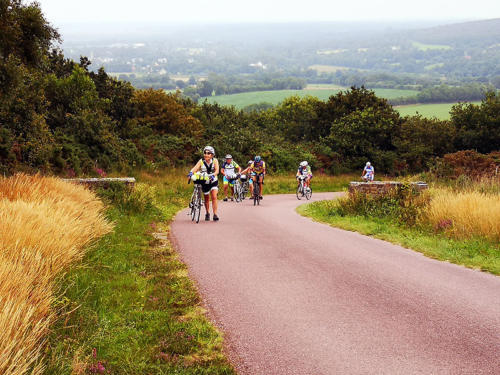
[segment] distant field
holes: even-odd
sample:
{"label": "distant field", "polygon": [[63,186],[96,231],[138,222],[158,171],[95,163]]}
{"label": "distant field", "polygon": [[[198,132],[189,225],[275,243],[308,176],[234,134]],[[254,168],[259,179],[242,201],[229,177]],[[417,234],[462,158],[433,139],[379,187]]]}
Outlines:
{"label": "distant field", "polygon": [[315,70],[319,73],[334,73],[338,71],[344,71],[350,69],[350,68],[342,66],[324,65],[312,65],[307,68],[314,70]]}
{"label": "distant field", "polygon": [[338,85],[330,84],[307,84],[307,85],[304,90],[346,90],[349,88]]}
{"label": "distant field", "polygon": [[[288,90],[262,91],[225,95],[202,98],[202,100],[206,99],[211,103],[219,103],[220,105],[233,106],[240,109],[249,105],[265,102],[275,105],[282,101],[286,98],[295,95],[303,97],[308,95],[317,97],[322,100],[326,100],[332,95],[334,95],[339,92],[342,88],[327,87],[323,86],[320,88],[317,87],[313,88],[307,88],[303,90]],[[385,89],[373,89],[378,96],[389,99],[400,97],[415,96],[419,91],[411,90]]]}
{"label": "distant field", "polygon": [[412,42],[412,44],[414,47],[419,49],[423,51],[430,50],[448,50],[452,48],[452,47],[447,45],[427,44],[422,43],[418,42]]}
{"label": "distant field", "polygon": [[[450,118],[450,111],[453,105],[457,103],[442,103],[440,104],[421,104],[400,106],[394,107],[402,116],[411,115],[416,115],[418,111],[418,113],[424,117],[435,117],[439,119],[445,120]],[[479,104],[482,102],[471,102],[474,104]]]}

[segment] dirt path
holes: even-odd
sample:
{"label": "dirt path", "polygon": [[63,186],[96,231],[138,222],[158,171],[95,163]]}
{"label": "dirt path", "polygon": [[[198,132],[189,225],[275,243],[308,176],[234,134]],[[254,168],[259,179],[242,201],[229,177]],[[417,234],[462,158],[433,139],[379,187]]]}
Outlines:
{"label": "dirt path", "polygon": [[[227,349],[239,374],[500,374],[500,278],[454,265],[429,259],[418,253],[382,241],[314,222],[295,213],[294,208],[301,203],[292,195],[265,196],[261,207],[255,207],[248,201],[238,204],[221,202],[219,206],[221,221],[192,223],[184,211],[178,214],[172,226],[172,232],[183,261],[188,265],[191,277],[195,279],[212,318],[225,334]],[[334,193],[314,194],[314,199],[332,198]]]}

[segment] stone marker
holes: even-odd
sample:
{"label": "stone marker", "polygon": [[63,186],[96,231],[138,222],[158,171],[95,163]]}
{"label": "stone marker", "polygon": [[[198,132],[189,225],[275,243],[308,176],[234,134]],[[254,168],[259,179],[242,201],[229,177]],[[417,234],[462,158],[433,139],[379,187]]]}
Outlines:
{"label": "stone marker", "polygon": [[[355,193],[355,192],[373,195],[382,195],[392,190],[400,187],[406,184],[402,182],[388,181],[373,181],[371,182],[350,182],[349,191],[350,194]],[[414,187],[419,192],[423,190],[428,189],[428,185],[424,182],[413,182],[409,184]]]}

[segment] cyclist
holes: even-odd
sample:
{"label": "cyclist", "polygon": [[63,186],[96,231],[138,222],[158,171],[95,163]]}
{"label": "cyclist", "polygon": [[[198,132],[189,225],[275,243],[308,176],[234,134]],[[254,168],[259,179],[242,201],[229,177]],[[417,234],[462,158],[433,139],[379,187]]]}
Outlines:
{"label": "cyclist", "polygon": [[251,196],[253,196],[253,182],[255,178],[259,182],[260,190],[260,199],[263,199],[262,194],[263,196],[263,188],[264,178],[266,174],[266,165],[260,156],[256,155],[254,159],[249,165],[242,173],[243,174],[250,172],[251,178],[250,182],[250,186]]}
{"label": "cyclist", "polygon": [[[221,173],[224,175],[223,180],[223,186],[225,198],[224,197],[223,201],[228,201],[228,184],[231,189],[232,194],[231,201],[233,201],[234,189],[234,180],[238,177],[237,174],[241,172],[241,167],[235,162],[230,154],[225,155],[225,161],[222,165],[221,169]],[[237,170],[237,173],[234,171]]]}
{"label": "cyclist", "polygon": [[299,166],[296,176],[297,180],[300,176],[304,176],[306,177],[304,181],[304,183],[307,189],[310,189],[310,185],[312,177],[313,177],[311,169],[311,167],[309,166],[307,161],[302,161]]}
{"label": "cyclist", "polygon": [[[204,203],[206,211],[205,220],[210,221],[210,197],[212,201],[213,215],[213,221],[217,221],[220,219],[217,215],[217,204],[218,182],[217,176],[219,173],[219,165],[218,161],[215,157],[215,152],[214,148],[210,146],[206,146],[203,151],[203,156],[191,170],[188,175],[188,177],[192,177],[195,173],[195,176],[199,177],[197,183],[201,183],[204,196]],[[204,176],[207,176],[207,180],[203,182]]]}
{"label": "cyclist", "polygon": [[370,162],[367,162],[362,173],[362,175],[361,177],[366,181],[373,181],[374,179],[374,168],[371,164]]}

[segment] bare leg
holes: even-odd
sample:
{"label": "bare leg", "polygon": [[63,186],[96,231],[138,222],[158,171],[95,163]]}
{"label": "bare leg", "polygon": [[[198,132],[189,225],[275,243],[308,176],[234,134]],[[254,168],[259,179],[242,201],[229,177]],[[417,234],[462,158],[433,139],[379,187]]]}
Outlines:
{"label": "bare leg", "polygon": [[[217,197],[218,190],[214,189],[215,190],[211,190],[210,194],[212,199],[212,206],[214,215],[218,214],[217,213],[218,206]],[[206,197],[208,201],[208,196],[206,196]]]}
{"label": "bare leg", "polygon": [[259,180],[260,192],[260,196],[263,196],[263,176],[260,176]]}
{"label": "bare leg", "polygon": [[209,195],[205,195],[204,193],[204,203],[206,211],[206,213],[209,213],[210,203]]}
{"label": "bare leg", "polygon": [[223,187],[224,193],[224,197],[227,198],[228,196],[228,184],[224,184]]}

